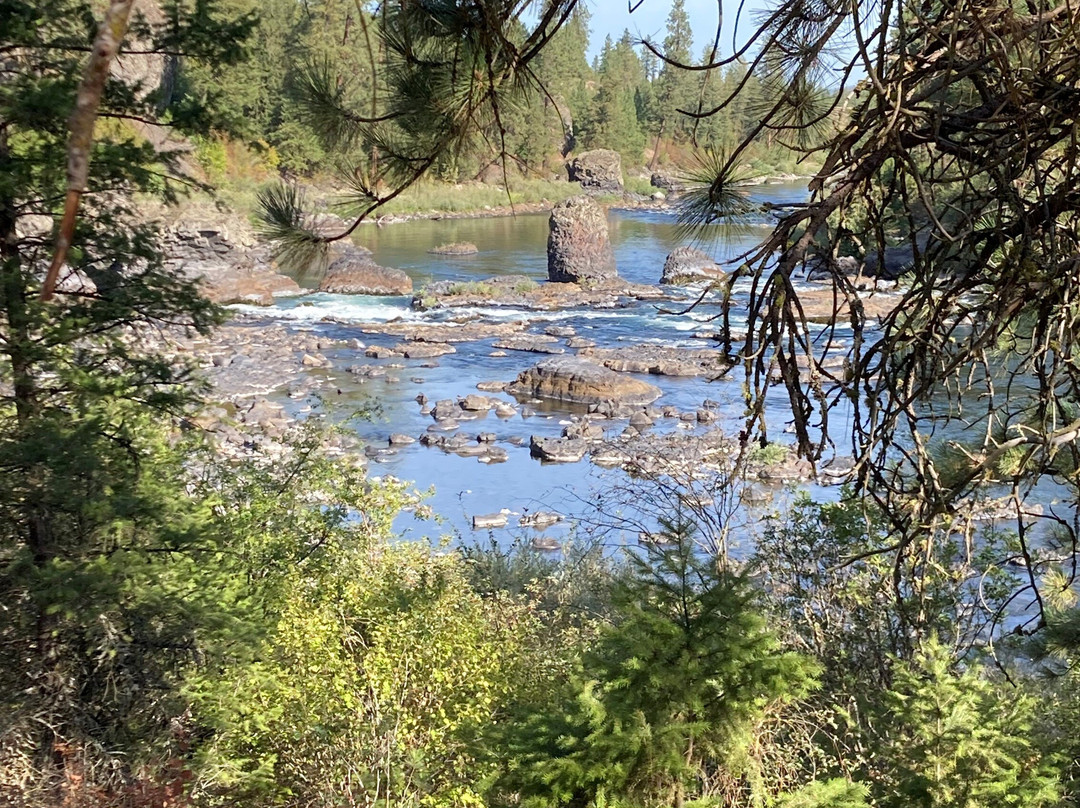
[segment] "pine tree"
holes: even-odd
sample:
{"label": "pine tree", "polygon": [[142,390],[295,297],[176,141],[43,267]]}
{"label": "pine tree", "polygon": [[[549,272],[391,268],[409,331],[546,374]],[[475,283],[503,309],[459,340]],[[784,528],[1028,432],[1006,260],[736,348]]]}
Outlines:
{"label": "pine tree", "polygon": [[[98,107],[82,103],[93,95],[81,81],[98,27],[93,11],[99,4],[70,0],[0,4],[0,46],[6,61],[0,84],[0,464],[5,476],[0,492],[0,707],[0,800],[74,804],[88,792],[116,802],[167,755],[169,718],[176,715],[179,672],[192,663],[202,644],[205,615],[230,597],[226,587],[200,578],[214,574],[194,561],[206,508],[185,498],[183,458],[160,426],[185,411],[191,398],[187,369],[147,347],[145,340],[162,327],[181,324],[203,331],[218,321],[217,311],[198,296],[195,285],[164,272],[153,228],[141,220],[136,209],[147,193],[173,199],[183,179],[176,154],[156,152],[142,132],[164,110],[179,129],[198,125],[195,106],[177,104],[169,86],[168,53],[214,62],[237,57],[251,20],[217,15],[213,3],[200,4],[198,14],[172,3],[134,14],[121,52],[137,40],[148,74],[163,80],[139,80],[130,60],[107,81]],[[86,186],[74,188],[65,171],[68,142],[77,122],[86,138],[71,152],[89,158]],[[64,261],[54,249],[65,198],[80,200]],[[45,267],[59,264],[57,296],[41,301]],[[81,118],[71,115],[79,96]]]}
{"label": "pine tree", "polygon": [[[655,137],[653,164],[658,160],[661,139],[666,136],[675,139],[685,139],[693,131],[693,120],[682,114],[678,110],[692,110],[697,108],[696,79],[692,74],[666,61],[657,80],[656,102],[657,106],[656,118],[658,122]],[[690,63],[693,33],[684,0],[674,0],[667,21],[666,35],[663,43],[662,52],[665,60],[685,65]]]}
{"label": "pine tree", "polygon": [[583,5],[579,5],[567,23],[553,36],[551,41],[541,54],[537,71],[538,77],[545,90],[544,103],[556,105],[565,128],[567,120],[570,125],[564,142],[559,143],[564,154],[573,148],[575,140],[588,116],[589,108],[589,94],[586,87],[593,77],[593,72],[586,58],[589,39],[589,10]]}
{"label": "pine tree", "polygon": [[936,641],[929,641],[910,664],[898,667],[894,688],[886,695],[886,714],[879,716],[880,745],[873,757],[875,804],[888,808],[905,808],[912,805],[941,808],[1007,805],[1031,807],[1059,804],[1061,795],[1053,758],[1043,756],[1031,733],[1041,707],[1033,697],[1011,688],[1001,689],[981,676],[977,667],[958,674],[950,671],[950,652]]}
{"label": "pine tree", "polygon": [[799,656],[782,651],[755,608],[755,593],[744,578],[719,568],[717,560],[701,556],[688,525],[670,526],[671,546],[631,560],[631,572],[614,590],[614,621],[583,661],[581,676],[565,693],[567,701],[555,708],[546,704],[501,737],[495,753],[512,759],[502,785],[539,805],[598,804],[614,798],[636,804],[681,804],[696,797],[703,772],[731,767],[734,778],[746,773],[739,768],[747,731],[766,706],[805,694],[813,685],[816,666]]}
{"label": "pine tree", "polygon": [[593,113],[586,136],[589,148],[609,148],[620,152],[631,164],[640,161],[644,143],[644,137],[638,117],[637,95],[644,81],[641,62],[634,49],[629,32],[625,32],[616,44],[608,36],[601,54],[597,93],[593,102]]}

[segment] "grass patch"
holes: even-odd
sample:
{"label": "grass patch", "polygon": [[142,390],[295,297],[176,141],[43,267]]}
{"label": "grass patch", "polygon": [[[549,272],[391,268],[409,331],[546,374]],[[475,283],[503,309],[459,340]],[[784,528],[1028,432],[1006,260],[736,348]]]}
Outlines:
{"label": "grass patch", "polygon": [[639,176],[626,176],[624,183],[625,190],[629,193],[639,194],[645,196],[651,196],[657,189],[652,186],[650,178]]}
{"label": "grass patch", "polygon": [[547,201],[553,204],[581,192],[579,185],[565,181],[554,181],[534,179],[520,179],[511,185],[509,193],[501,186],[473,183],[454,185],[430,182],[419,183],[410,188],[379,211],[379,215],[430,212],[468,212],[506,206],[512,204],[527,204]]}
{"label": "grass patch", "polygon": [[471,282],[462,282],[453,284],[448,291],[448,295],[455,296],[465,296],[492,297],[496,294],[496,290],[494,286],[490,284],[482,282],[473,281]]}

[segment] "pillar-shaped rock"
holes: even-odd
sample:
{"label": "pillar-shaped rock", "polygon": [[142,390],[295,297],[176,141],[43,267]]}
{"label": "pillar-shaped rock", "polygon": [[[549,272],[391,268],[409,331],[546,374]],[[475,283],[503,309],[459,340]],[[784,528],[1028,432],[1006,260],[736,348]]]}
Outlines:
{"label": "pillar-shaped rock", "polygon": [[551,212],[548,246],[548,276],[550,281],[579,283],[583,281],[613,278],[617,276],[614,254],[608,235],[607,219],[604,210],[587,196],[578,196],[566,200],[556,205]]}

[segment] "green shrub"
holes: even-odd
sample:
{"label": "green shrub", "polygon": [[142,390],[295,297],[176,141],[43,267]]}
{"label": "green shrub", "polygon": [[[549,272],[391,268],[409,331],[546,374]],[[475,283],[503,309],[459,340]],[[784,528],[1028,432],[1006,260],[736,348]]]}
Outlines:
{"label": "green shrub", "polygon": [[785,460],[788,456],[790,450],[788,446],[776,443],[769,443],[764,446],[755,446],[749,453],[748,458],[748,462],[769,466],[777,465]]}

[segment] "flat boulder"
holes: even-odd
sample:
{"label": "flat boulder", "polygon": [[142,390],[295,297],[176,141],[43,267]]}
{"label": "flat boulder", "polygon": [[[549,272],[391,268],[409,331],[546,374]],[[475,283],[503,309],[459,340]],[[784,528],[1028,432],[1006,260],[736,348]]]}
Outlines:
{"label": "flat boulder", "polygon": [[[850,305],[842,290],[830,289],[806,289],[798,291],[798,300],[808,321],[819,323],[845,322],[851,319]],[[890,314],[902,300],[902,296],[898,294],[871,293],[869,294],[856,294],[855,297],[859,302],[864,317],[874,319],[884,317]]]}
{"label": "flat boulder", "polygon": [[530,442],[530,455],[544,462],[555,463],[571,463],[578,462],[583,459],[587,452],[588,446],[585,440],[564,438],[544,438],[532,435]]}
{"label": "flat boulder", "polygon": [[578,355],[600,364],[614,371],[669,376],[700,376],[716,378],[726,373],[730,366],[720,350],[703,348],[693,349],[643,344],[614,349],[590,348],[582,349]]}
{"label": "flat boulder", "polygon": [[675,249],[667,257],[664,264],[660,284],[681,284],[708,281],[726,281],[727,273],[720,267],[714,259],[702,251],[693,247],[683,246]]}
{"label": "flat boulder", "polygon": [[474,530],[499,528],[504,527],[508,524],[508,515],[501,513],[481,515],[474,515],[472,518],[472,526]]}
{"label": "flat boulder", "polygon": [[456,353],[456,349],[452,345],[434,342],[406,342],[394,346],[393,351],[409,359],[433,358],[448,354]]}
{"label": "flat boulder", "polygon": [[648,383],[614,371],[580,358],[566,356],[547,359],[522,372],[515,381],[508,386],[507,392],[519,397],[540,398],[582,404],[593,404],[603,402],[613,402],[644,405],[654,401],[662,395],[660,389]]}
{"label": "flat boulder", "polygon": [[320,283],[319,291],[340,294],[354,294],[383,296],[412,294],[413,289],[412,279],[404,271],[379,266],[373,261],[369,252],[347,244],[330,263]]}
{"label": "flat boulder", "polygon": [[579,182],[584,189],[618,192],[623,190],[621,155],[616,151],[605,149],[597,149],[581,153],[566,164],[570,182]]}
{"label": "flat boulder", "polygon": [[547,249],[549,281],[567,283],[611,279],[617,277],[614,252],[609,239],[607,220],[604,210],[586,195],[570,198],[554,206],[551,213]]}
{"label": "flat boulder", "polygon": [[548,354],[565,354],[565,348],[551,344],[557,341],[554,336],[526,334],[511,337],[493,342],[493,347],[506,350]]}

